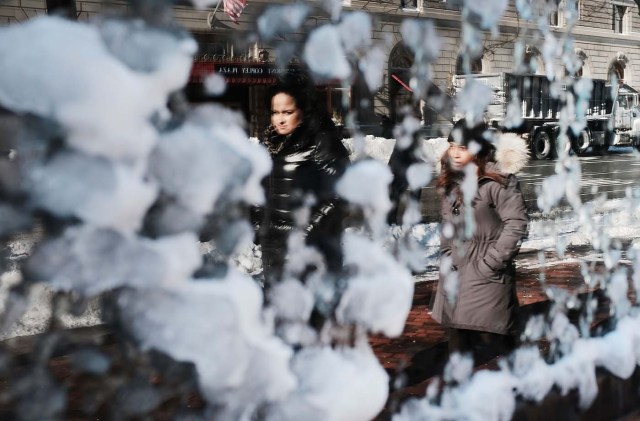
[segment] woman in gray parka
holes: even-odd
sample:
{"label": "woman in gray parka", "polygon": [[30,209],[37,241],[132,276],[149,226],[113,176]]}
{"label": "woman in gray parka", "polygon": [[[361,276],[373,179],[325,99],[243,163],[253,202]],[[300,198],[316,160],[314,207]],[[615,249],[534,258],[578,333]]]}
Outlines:
{"label": "woman in gray parka", "polygon": [[515,271],[514,259],[518,252],[521,241],[527,234],[528,218],[522,194],[515,173],[527,163],[528,151],[524,140],[514,135],[504,135],[497,149],[489,140],[491,135],[485,124],[469,128],[462,119],[454,127],[449,137],[449,147],[441,161],[442,169],[438,181],[439,190],[442,195],[441,254],[440,278],[432,313],[434,319],[449,329],[449,351],[472,352],[477,359],[484,359],[508,352],[515,346],[514,332],[516,311],[518,307],[514,275]]}

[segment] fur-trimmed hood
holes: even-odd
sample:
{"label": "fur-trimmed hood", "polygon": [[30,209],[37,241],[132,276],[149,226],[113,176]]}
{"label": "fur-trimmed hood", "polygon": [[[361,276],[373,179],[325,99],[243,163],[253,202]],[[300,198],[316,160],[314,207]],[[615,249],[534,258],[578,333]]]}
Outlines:
{"label": "fur-trimmed hood", "polygon": [[514,133],[502,133],[496,137],[496,141],[495,145],[496,149],[495,158],[498,164],[500,171],[506,174],[515,174],[527,165],[530,155],[528,146],[525,140],[520,136]]}
{"label": "fur-trimmed hood", "polygon": [[[495,157],[499,172],[506,174],[515,174],[527,165],[530,155],[528,146],[525,140],[520,136],[514,133],[501,133],[494,137],[495,141],[494,145],[496,148]],[[441,168],[441,159],[449,148],[447,138],[435,138],[425,140],[423,149],[424,153],[435,165],[436,172],[440,174]]]}

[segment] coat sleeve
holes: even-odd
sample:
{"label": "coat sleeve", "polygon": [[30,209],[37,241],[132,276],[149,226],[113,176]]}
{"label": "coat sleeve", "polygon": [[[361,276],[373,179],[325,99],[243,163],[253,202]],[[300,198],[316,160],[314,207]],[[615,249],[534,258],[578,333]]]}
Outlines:
{"label": "coat sleeve", "polygon": [[324,133],[318,137],[318,143],[314,159],[317,176],[310,177],[318,202],[312,207],[311,216],[306,231],[311,232],[317,230],[335,233],[339,232],[346,208],[346,203],[335,195],[335,185],[337,181],[344,173],[350,162],[348,152],[340,140],[335,136]]}
{"label": "coat sleeve", "polygon": [[496,270],[503,268],[506,263],[514,258],[518,252],[522,240],[527,234],[529,221],[523,196],[517,178],[513,175],[509,175],[506,187],[501,186],[496,183],[489,183],[495,186],[492,196],[495,208],[501,219],[503,226],[501,234],[497,240],[488,250],[484,258],[485,262],[491,269]]}

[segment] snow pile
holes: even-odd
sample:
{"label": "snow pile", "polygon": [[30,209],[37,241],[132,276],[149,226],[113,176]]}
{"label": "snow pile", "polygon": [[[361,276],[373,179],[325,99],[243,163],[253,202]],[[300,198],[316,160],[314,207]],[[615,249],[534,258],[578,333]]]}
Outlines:
{"label": "snow pile", "polygon": [[297,392],[269,410],[266,419],[274,421],[303,419],[308,420],[371,420],[383,409],[388,391],[388,377],[367,344],[362,344],[351,349],[345,348],[336,351],[325,347],[319,348],[308,348],[296,354],[292,362],[293,369],[301,383]]}
{"label": "snow pile", "polygon": [[[396,141],[395,139],[390,139],[379,137],[375,137],[371,135],[366,135],[363,142],[364,148],[364,155],[380,161],[387,164],[395,145]],[[341,140],[349,152],[352,161],[356,159],[359,155],[357,152],[354,137]]]}
{"label": "snow pile", "polygon": [[[396,139],[391,139],[366,135],[362,141],[363,145],[362,155],[373,158],[384,163],[388,163],[392,153],[396,144]],[[448,143],[446,138],[429,138],[427,139],[422,139],[420,145],[421,154],[425,162],[438,163],[448,147]],[[346,138],[341,140],[349,152],[351,160],[354,161],[361,155],[357,152],[356,145],[356,139],[352,138]]]}
{"label": "snow pile", "polygon": [[579,403],[581,410],[589,407],[597,395],[596,368],[601,367],[606,369],[614,375],[624,379],[629,378],[640,363],[640,354],[636,351],[640,346],[640,317],[636,314],[619,320],[616,330],[600,338],[580,338],[571,344],[571,350],[554,363],[550,364],[545,362],[537,347],[522,347],[515,352],[513,362],[494,372],[480,371],[456,388],[446,388],[440,398],[441,405],[436,404],[428,397],[412,401],[403,407],[401,413],[393,417],[394,421],[421,419],[425,417],[436,420],[459,419],[510,419],[514,411],[517,397],[541,402],[554,386],[564,395],[575,389],[579,391]]}
{"label": "snow pile", "polygon": [[231,419],[241,419],[251,414],[257,404],[281,400],[295,390],[296,379],[289,367],[292,350],[275,337],[262,318],[262,293],[256,283],[244,276],[232,273],[224,279],[201,279],[170,286],[129,290],[119,297],[119,303],[123,310],[123,315],[144,348],[163,350],[179,361],[193,361],[198,370],[202,392],[210,403],[225,407],[225,412]]}
{"label": "snow pile", "polygon": [[539,217],[532,220],[530,224],[528,238],[522,243],[522,249],[539,250],[556,248],[559,242],[565,246],[573,246],[593,244],[597,244],[602,233],[612,239],[634,240],[640,237],[640,227],[637,223],[640,219],[640,210],[636,207],[629,207],[633,202],[629,199],[613,199],[605,202],[595,201],[584,204],[582,209],[586,212],[583,217],[577,217],[571,211],[557,212],[550,217]]}
{"label": "snow pile", "polygon": [[[23,281],[21,274],[13,269],[0,275],[0,313],[7,317],[9,311],[15,308],[16,302],[20,306],[19,311],[12,321],[11,329],[0,333],[0,341],[14,337],[34,335],[42,332],[47,329],[53,310],[53,301],[55,293],[47,284],[39,284],[32,287],[27,297],[16,296],[12,289]],[[65,328],[72,328],[97,325],[101,323],[100,301],[93,300],[87,303],[87,308],[80,315],[64,314],[60,316],[60,325]]]}

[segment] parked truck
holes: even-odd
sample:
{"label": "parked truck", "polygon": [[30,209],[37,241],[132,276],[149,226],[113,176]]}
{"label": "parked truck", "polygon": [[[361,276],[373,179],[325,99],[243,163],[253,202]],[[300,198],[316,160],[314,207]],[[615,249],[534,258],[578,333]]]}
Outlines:
{"label": "parked truck", "polygon": [[640,93],[625,83],[619,86],[613,112],[615,116],[614,129],[615,127],[615,138],[612,145],[625,144],[630,144],[640,149]]}
{"label": "parked truck", "polygon": [[[509,73],[456,76],[453,81],[456,92],[460,92],[469,79],[473,79],[490,87],[493,93],[486,115],[486,119],[490,125],[503,131],[514,132],[523,136],[529,143],[533,158],[539,159],[549,159],[557,156],[561,126],[559,121],[562,104],[561,100],[552,96],[552,82],[543,75],[522,75]],[[634,122],[640,115],[638,111],[638,95],[627,95],[626,99],[635,99],[635,109],[630,101],[626,101],[602,79],[593,79],[591,92],[585,114],[586,120],[585,127],[578,133],[574,133],[572,129],[567,129],[568,145],[577,155],[582,155],[590,148],[595,152],[603,153],[612,145],[632,145],[637,147],[640,143],[640,136],[633,130]],[[516,128],[506,124],[507,109],[512,102],[516,104],[522,122]],[[575,84],[560,85],[559,89],[574,89]],[[640,120],[636,126],[640,129]]]}

